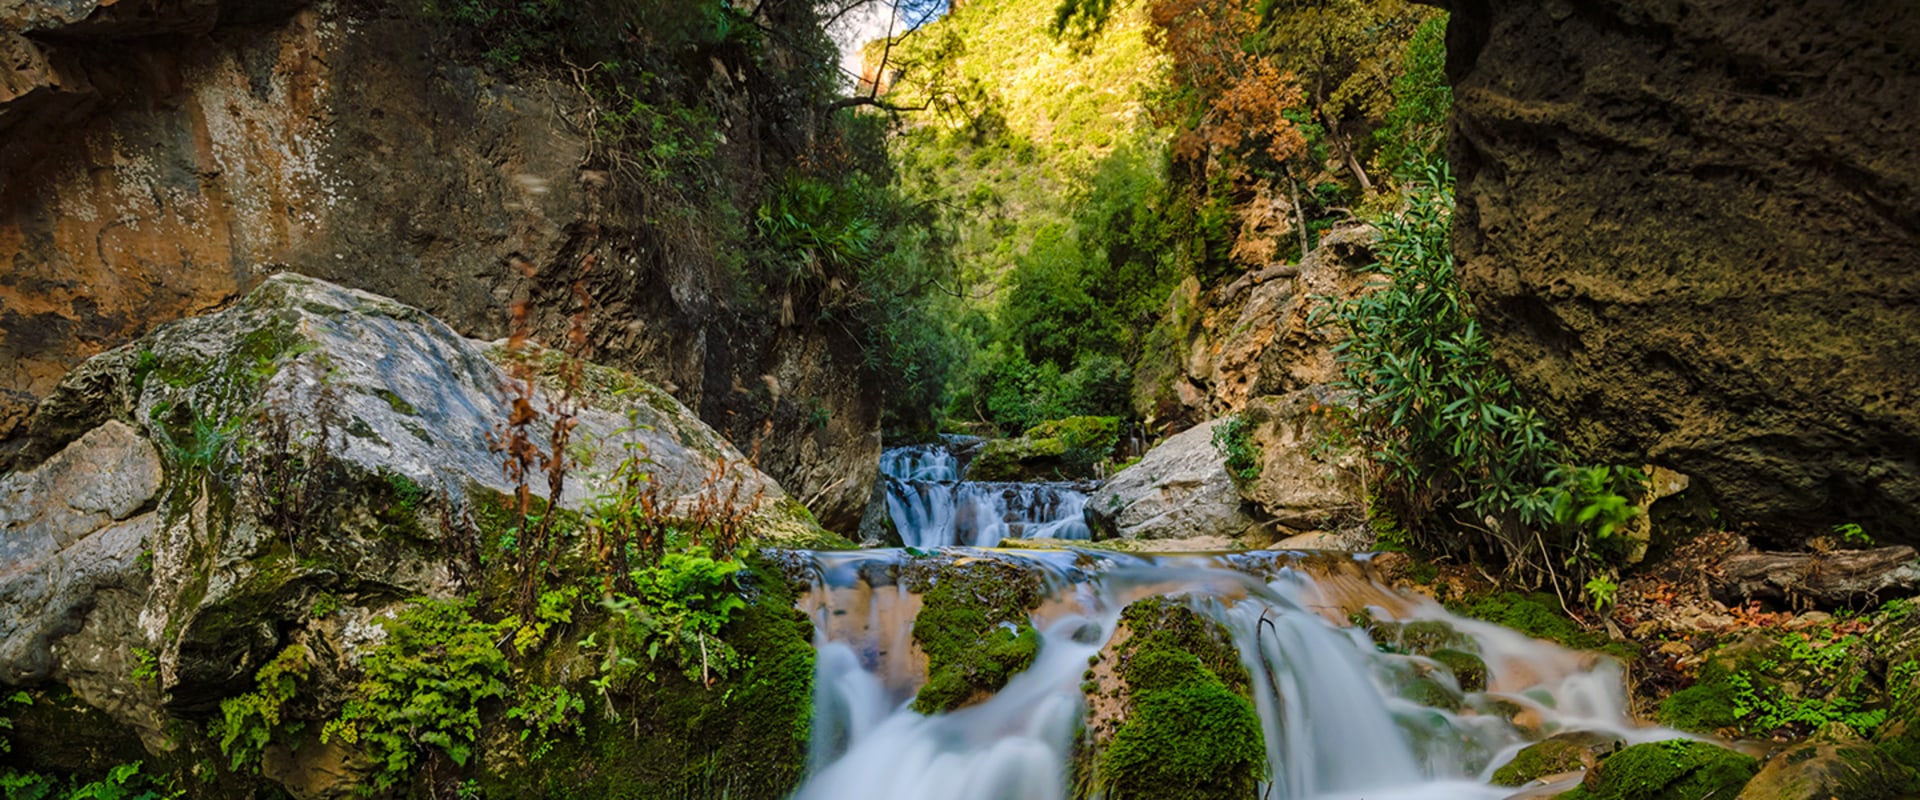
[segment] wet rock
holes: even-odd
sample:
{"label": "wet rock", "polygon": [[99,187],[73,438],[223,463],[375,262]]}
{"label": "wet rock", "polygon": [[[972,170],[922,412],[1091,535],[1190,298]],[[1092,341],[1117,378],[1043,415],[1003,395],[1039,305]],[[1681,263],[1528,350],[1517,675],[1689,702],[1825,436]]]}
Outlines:
{"label": "wet rock", "polygon": [[1088,499],[1086,514],[1099,537],[1154,540],[1217,537],[1236,539],[1264,528],[1238,492],[1225,466],[1224,456],[1212,444],[1213,433],[1223,421],[1217,420],[1180,432],[1147,452],[1138,462],[1115,474]]}
{"label": "wet rock", "polygon": [[1600,733],[1580,731],[1558,734],[1524,748],[1493,774],[1492,781],[1496,786],[1519,787],[1543,779],[1569,772],[1591,769],[1600,761],[1620,749],[1624,742],[1617,737]]}
{"label": "wet rock", "polygon": [[1920,789],[1914,773],[1884,752],[1860,740],[1841,724],[1834,730],[1824,730],[1812,739],[1795,744],[1770,756],[1761,770],[1734,800],[1892,800],[1914,796]]}
{"label": "wet rock", "polygon": [[1487,665],[1481,657],[1474,653],[1452,648],[1442,648],[1432,652],[1429,657],[1438,662],[1450,673],[1463,692],[1483,692],[1487,686]]}
{"label": "wet rock", "polygon": [[1458,180],[1454,241],[1464,281],[1503,368],[1581,457],[1596,463],[1656,463],[1702,481],[1728,522],[1755,523],[1776,540],[1799,541],[1842,521],[1857,522],[1885,543],[1920,543],[1920,404],[1902,400],[1919,395],[1920,272],[1913,269],[1920,223],[1920,143],[1910,134],[1920,88],[1911,53],[1920,25],[1907,2],[1733,4],[1695,0],[1625,0],[1601,5],[1494,0],[1452,4],[1447,60],[1455,98],[1452,161]]}

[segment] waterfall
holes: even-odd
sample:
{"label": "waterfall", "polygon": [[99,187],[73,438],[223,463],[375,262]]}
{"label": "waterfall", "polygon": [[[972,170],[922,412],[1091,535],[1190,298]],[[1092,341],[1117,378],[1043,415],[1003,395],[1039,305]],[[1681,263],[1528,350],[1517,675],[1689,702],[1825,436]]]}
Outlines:
{"label": "waterfall", "polygon": [[[1530,739],[1501,714],[1475,713],[1499,703],[1535,716],[1537,731],[1588,730],[1641,742],[1681,736],[1672,730],[1638,728],[1629,718],[1622,672],[1612,660],[1538,641],[1497,626],[1454,616],[1430,600],[1385,589],[1367,578],[1365,558],[1266,553],[1202,556],[1142,556],[1086,551],[985,551],[951,547],[938,556],[1011,560],[1044,576],[1050,597],[1032,616],[1043,641],[1035,662],[990,698],[950,713],[925,716],[909,708],[926,666],[910,635],[919,599],[883,576],[916,556],[898,549],[810,554],[816,584],[802,604],[816,622],[817,661],[815,730],[810,775],[793,800],[1065,800],[1070,797],[1072,755],[1083,712],[1082,673],[1114,632],[1124,606],[1146,596],[1176,597],[1228,630],[1250,676],[1265,739],[1269,778],[1257,797],[1278,800],[1493,800],[1517,793],[1488,784],[1492,773]],[[1411,673],[1435,674],[1430,659],[1384,652],[1347,615],[1363,608],[1377,620],[1442,620],[1473,641],[1487,664],[1487,691],[1466,693],[1461,712],[1433,708],[1402,698],[1400,688]]]}
{"label": "waterfall", "polygon": [[1008,538],[1089,540],[1091,534],[1082,516],[1091,487],[1073,482],[1013,483],[961,481],[959,461],[947,443],[891,448],[884,453],[880,462],[889,513],[905,547],[924,548],[954,545],[991,547]]}

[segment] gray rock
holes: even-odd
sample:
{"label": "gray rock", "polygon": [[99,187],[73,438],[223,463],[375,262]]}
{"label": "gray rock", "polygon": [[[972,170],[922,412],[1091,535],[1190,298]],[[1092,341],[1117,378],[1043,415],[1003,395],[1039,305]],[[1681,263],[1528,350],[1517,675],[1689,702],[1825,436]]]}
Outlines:
{"label": "gray rock", "polygon": [[114,420],[85,435],[33,470],[0,478],[0,679],[12,683],[45,677],[55,666],[49,647],[53,640],[78,630],[98,591],[145,583],[135,566],[144,540],[156,526],[153,513],[134,515],[159,492],[162,475],[158,453],[129,426]]}
{"label": "gray rock", "polygon": [[[482,546],[476,515],[485,503],[503,505],[516,489],[503,469],[504,421],[520,390],[498,360],[524,359],[531,444],[549,452],[558,408],[573,408],[568,475],[558,502],[582,510],[613,491],[621,461],[638,458],[669,515],[717,504],[738,508],[753,536],[770,541],[822,535],[807,513],[726,441],[665,392],[618,371],[584,365],[574,396],[558,391],[558,355],[534,349],[520,356],[460,337],[437,319],[386,298],[299,276],[279,274],[228,310],[171,324],[77,369],[42,403],[29,453],[50,453],[34,467],[0,477],[0,681],[15,683],[51,678],[145,735],[156,750],[166,713],[209,711],[285,645],[288,632],[327,627],[312,612],[320,595],[332,595],[332,622],[360,620],[411,597],[455,597],[467,554]],[[357,651],[344,633],[340,645],[319,648],[337,660],[352,661]],[[547,475],[530,477],[536,496],[547,496]],[[320,665],[328,676],[351,672],[346,662]],[[142,666],[158,673],[151,681],[132,678]]]}
{"label": "gray rock", "polygon": [[1224,457],[1212,444],[1213,431],[1221,421],[1215,420],[1179,433],[1147,452],[1139,462],[1117,473],[1089,498],[1086,512],[1092,526],[1104,536],[1137,539],[1181,539],[1210,536],[1241,537],[1262,527],[1243,501],[1225,467]]}

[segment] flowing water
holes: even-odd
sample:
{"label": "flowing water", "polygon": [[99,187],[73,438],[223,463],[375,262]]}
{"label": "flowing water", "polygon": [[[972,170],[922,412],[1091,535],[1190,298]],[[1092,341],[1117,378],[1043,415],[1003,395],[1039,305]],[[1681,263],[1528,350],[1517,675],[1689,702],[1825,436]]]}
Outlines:
{"label": "flowing water", "polygon": [[905,547],[920,548],[944,546],[993,546],[1007,538],[1085,540],[1091,536],[1082,516],[1089,491],[1086,485],[1066,482],[1016,483],[963,481],[959,460],[947,443],[893,448],[883,454],[881,465],[889,513]]}
{"label": "flowing water", "polygon": [[[1062,800],[1070,796],[1072,752],[1084,710],[1081,682],[1089,662],[1113,633],[1123,607],[1151,595],[1177,596],[1230,631],[1253,683],[1264,732],[1269,778],[1258,796],[1275,800],[1411,798],[1473,800],[1517,796],[1487,783],[1491,772],[1531,740],[1516,720],[1539,736],[1567,729],[1605,732],[1636,742],[1676,737],[1674,731],[1637,728],[1627,714],[1622,671],[1610,660],[1537,641],[1501,627],[1452,615],[1429,600],[1388,590],[1370,580],[1365,556],[1263,552],[1226,555],[1137,556],[1085,551],[994,551],[952,548],[936,557],[1009,559],[1044,575],[1051,597],[1032,616],[1044,639],[1035,662],[991,698],[957,711],[926,717],[908,707],[925,673],[924,657],[910,640],[919,600],[897,580],[901,567],[922,554],[891,550],[809,554],[815,585],[802,604],[815,620],[819,652],[811,774],[795,800]],[[1473,639],[1488,667],[1486,692],[1467,693],[1460,712],[1423,706],[1401,696],[1419,674],[1458,686],[1428,658],[1380,652],[1365,631],[1346,622],[1362,609],[1382,620],[1441,620]]]}

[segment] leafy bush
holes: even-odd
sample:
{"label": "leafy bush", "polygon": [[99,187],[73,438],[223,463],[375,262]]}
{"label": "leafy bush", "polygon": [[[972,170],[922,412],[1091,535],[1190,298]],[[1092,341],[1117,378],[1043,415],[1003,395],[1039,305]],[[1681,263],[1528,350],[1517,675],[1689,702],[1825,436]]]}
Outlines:
{"label": "leafy bush", "polygon": [[481,724],[481,705],[507,696],[508,660],[496,644],[511,633],[505,626],[477,621],[465,603],[420,600],[385,625],[387,640],[361,661],[364,676],[336,719],[324,725],[322,740],[364,744],[378,765],[369,781],[375,789],[383,791],[407,782],[425,750],[431,747],[463,767],[471,758]]}
{"label": "leafy bush", "polygon": [[12,800],[159,800],[183,797],[184,793],[170,788],[164,783],[142,772],[143,761],[136,761],[111,767],[101,780],[82,782],[49,775],[0,768],[0,796]]}
{"label": "leafy bush", "polygon": [[310,677],[311,667],[308,648],[295,644],[284,649],[256,673],[257,690],[221,701],[221,717],[210,724],[209,732],[217,738],[220,749],[230,760],[230,769],[237,771],[257,765],[263,752],[277,734],[298,732],[301,725],[297,723],[288,724],[283,719],[284,706],[297,695],[299,684]]}
{"label": "leafy bush", "polygon": [[1215,427],[1212,433],[1211,443],[1226,459],[1226,468],[1235,481],[1243,483],[1258,479],[1262,468],[1262,458],[1258,443],[1252,439],[1252,426],[1241,416],[1235,415],[1226,418]]}
{"label": "leafy bush", "polygon": [[557,734],[570,732],[575,736],[584,735],[585,731],[582,719],[585,712],[585,703],[583,699],[563,686],[551,687],[536,684],[524,688],[518,694],[518,702],[507,709],[506,716],[523,724],[519,738],[523,742],[532,742],[528,760],[538,760],[551,751]]}
{"label": "leafy bush", "polygon": [[1442,165],[1431,166],[1403,213],[1382,218],[1374,283],[1353,298],[1330,302],[1325,311],[1343,337],[1334,347],[1342,371],[1340,385],[1355,395],[1348,420],[1367,454],[1383,473],[1377,492],[1415,533],[1429,514],[1464,509],[1472,515],[1457,522],[1479,525],[1486,516],[1495,519],[1495,534],[1518,542],[1518,527],[1551,523],[1547,498],[1538,490],[1561,454],[1534,411],[1521,405],[1508,378],[1494,365],[1489,342],[1473,317],[1471,302],[1459,285],[1450,243],[1451,177]]}
{"label": "leafy bush", "polygon": [[[1630,501],[1642,490],[1645,477],[1630,469],[1566,466],[1567,454],[1549,434],[1544,421],[1521,401],[1510,380],[1494,362],[1491,347],[1458,280],[1450,242],[1451,177],[1443,163],[1428,164],[1402,212],[1381,218],[1373,282],[1354,298],[1330,300],[1320,311],[1342,338],[1333,347],[1341,372],[1339,387],[1351,393],[1344,425],[1378,472],[1373,498],[1404,526],[1416,545],[1436,552],[1491,557],[1506,563],[1522,578],[1570,582],[1576,587],[1626,551],[1619,529],[1639,511]],[[1611,581],[1600,581],[1589,594],[1606,595]]]}
{"label": "leafy bush", "polygon": [[621,623],[610,640],[603,666],[603,687],[623,687],[650,676],[653,662],[677,666],[688,679],[708,686],[742,664],[738,652],[718,635],[736,612],[746,607],[736,579],[745,566],[733,558],[716,559],[702,547],[665,554],[658,565],[633,572],[634,594],[612,596],[605,603]]}

